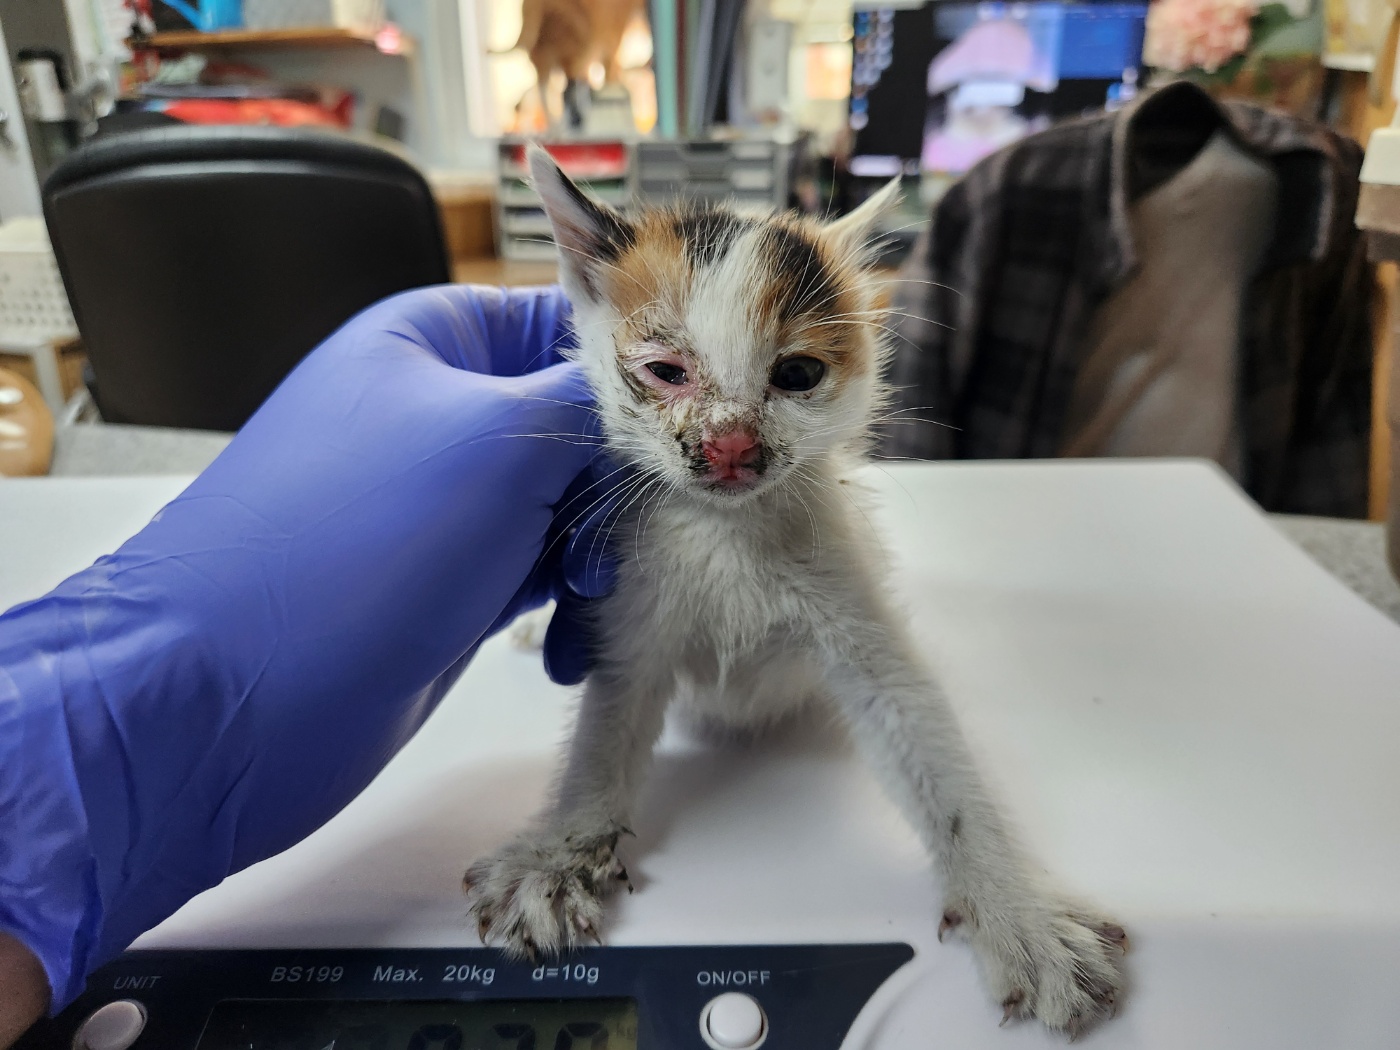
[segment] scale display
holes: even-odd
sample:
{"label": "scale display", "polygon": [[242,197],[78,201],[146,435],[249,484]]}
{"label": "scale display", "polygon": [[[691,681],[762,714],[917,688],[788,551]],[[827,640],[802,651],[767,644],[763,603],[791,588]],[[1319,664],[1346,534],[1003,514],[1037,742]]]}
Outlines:
{"label": "scale display", "polygon": [[702,1050],[709,1009],[718,997],[734,992],[749,997],[760,1010],[765,1050],[840,1050],[857,1015],[883,983],[915,956],[908,943],[626,946],[585,948],[554,964],[510,959],[494,948],[144,950],[129,952],[91,975],[86,992],[55,1017],[43,1020],[21,1039],[14,1050],[72,1050],[94,1046],[83,1033],[91,1022],[99,1036],[110,1027],[100,1015],[115,1008],[128,1026],[136,1013],[142,1018],[131,1042],[118,1047],[98,1039],[104,1050]]}
{"label": "scale display", "polygon": [[637,1050],[638,1015],[635,999],[577,999],[563,1000],[452,1002],[409,1001],[355,1002],[291,1000],[237,1000],[220,1002],[213,1010],[198,1043],[198,1050]]}

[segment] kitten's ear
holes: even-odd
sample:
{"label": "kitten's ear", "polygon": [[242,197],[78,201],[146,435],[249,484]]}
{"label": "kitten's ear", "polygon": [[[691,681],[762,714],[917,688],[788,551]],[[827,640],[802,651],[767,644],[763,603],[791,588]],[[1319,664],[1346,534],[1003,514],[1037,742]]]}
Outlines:
{"label": "kitten's ear", "polygon": [[870,249],[870,239],[878,224],[878,220],[896,207],[901,196],[900,179],[896,177],[849,214],[826,226],[823,232],[826,239],[841,255],[864,256]]}
{"label": "kitten's ear", "polygon": [[636,236],[632,226],[613,209],[590,198],[569,179],[541,145],[533,144],[528,148],[529,167],[534,187],[542,201],[560,251],[561,278],[570,294],[579,291],[597,299],[597,289],[594,277],[597,262],[612,262],[633,243]]}

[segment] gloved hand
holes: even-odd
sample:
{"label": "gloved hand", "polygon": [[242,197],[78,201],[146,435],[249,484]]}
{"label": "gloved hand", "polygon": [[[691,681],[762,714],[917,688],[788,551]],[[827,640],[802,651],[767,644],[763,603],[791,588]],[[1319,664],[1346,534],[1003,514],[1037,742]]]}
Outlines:
{"label": "gloved hand", "polygon": [[400,294],[352,320],[301,363],[212,466],[132,540],[45,596],[0,616],[0,927],[27,945],[46,967],[56,1011],[80,992],[86,976],[202,890],[302,839],[351,801],[422,724],[487,635],[551,596],[562,598],[547,644],[555,678],[578,680],[584,657],[568,609],[609,586],[608,573],[583,560],[597,545],[585,532],[567,543],[567,529],[605,507],[609,468],[600,467],[591,395],[575,365],[558,364],[568,305],[557,288],[512,291],[446,286]]}

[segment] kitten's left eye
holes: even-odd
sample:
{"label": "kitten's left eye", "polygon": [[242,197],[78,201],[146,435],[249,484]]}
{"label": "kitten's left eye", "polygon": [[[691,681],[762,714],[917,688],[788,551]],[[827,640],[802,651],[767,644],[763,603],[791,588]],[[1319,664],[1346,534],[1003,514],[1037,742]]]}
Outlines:
{"label": "kitten's left eye", "polygon": [[815,388],[823,377],[826,369],[825,363],[815,358],[806,356],[798,356],[783,360],[774,367],[770,377],[771,385],[781,390],[793,392],[804,392]]}
{"label": "kitten's left eye", "polygon": [[684,385],[688,379],[685,369],[673,364],[661,362],[648,363],[645,367],[662,381],[672,385]]}

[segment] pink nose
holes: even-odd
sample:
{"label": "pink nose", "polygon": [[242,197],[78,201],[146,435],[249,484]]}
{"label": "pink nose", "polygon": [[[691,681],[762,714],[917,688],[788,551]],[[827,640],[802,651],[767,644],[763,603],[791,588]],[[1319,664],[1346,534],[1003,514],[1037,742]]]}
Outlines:
{"label": "pink nose", "polygon": [[741,468],[752,466],[759,458],[761,447],[756,436],[750,432],[739,430],[704,439],[702,443],[702,452],[714,471],[723,475],[736,473]]}

